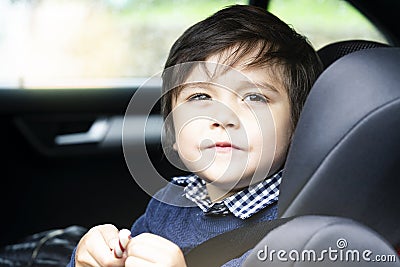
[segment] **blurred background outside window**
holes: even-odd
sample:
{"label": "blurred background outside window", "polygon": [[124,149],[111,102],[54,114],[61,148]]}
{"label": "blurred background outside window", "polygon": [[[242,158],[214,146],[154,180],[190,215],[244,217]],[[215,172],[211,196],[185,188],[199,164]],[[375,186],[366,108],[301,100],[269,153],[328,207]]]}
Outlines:
{"label": "blurred background outside window", "polygon": [[[137,86],[149,77],[160,74],[172,44],[188,27],[224,7],[234,4],[246,4],[248,1],[218,0],[2,0],[0,6],[0,88],[72,88],[126,86]],[[339,0],[272,0],[269,10],[307,36],[316,49],[336,40],[360,38],[377,40],[383,42],[387,41],[372,24],[346,2]]]}

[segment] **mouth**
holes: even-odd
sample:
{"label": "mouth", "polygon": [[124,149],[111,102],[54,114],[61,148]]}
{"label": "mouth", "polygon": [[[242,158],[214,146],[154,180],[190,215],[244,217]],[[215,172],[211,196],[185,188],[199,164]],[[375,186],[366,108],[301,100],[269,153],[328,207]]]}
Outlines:
{"label": "mouth", "polygon": [[234,150],[241,150],[241,148],[235,145],[230,143],[231,142],[216,142],[207,148],[214,149],[218,152],[225,153],[230,152]]}

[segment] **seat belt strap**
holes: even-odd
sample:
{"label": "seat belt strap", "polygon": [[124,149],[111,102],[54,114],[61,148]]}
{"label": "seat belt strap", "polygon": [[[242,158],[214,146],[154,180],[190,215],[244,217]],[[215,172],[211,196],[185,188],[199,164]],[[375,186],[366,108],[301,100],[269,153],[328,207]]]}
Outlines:
{"label": "seat belt strap", "polygon": [[294,218],[282,218],[276,220],[260,222],[247,225],[227,232],[207,240],[187,253],[185,256],[186,263],[188,267],[205,267],[221,266],[225,263],[233,259],[238,258],[251,249],[258,243],[272,230]]}

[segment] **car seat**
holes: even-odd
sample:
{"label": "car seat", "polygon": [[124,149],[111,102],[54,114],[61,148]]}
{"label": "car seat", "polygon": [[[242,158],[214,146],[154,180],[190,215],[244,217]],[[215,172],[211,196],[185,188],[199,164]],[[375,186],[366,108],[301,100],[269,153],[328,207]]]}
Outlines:
{"label": "car seat", "polygon": [[341,58],[326,69],[314,85],[304,107],[287,157],[278,208],[280,217],[286,217],[313,214],[332,215],[351,218],[372,228],[394,245],[400,244],[400,200],[397,195],[400,184],[400,125],[400,78],[398,74],[400,69],[400,48],[375,48],[355,52]]}
{"label": "car seat", "polygon": [[376,267],[385,266],[400,266],[399,259],[390,244],[374,231],[367,227],[350,219],[338,217],[326,216],[301,216],[295,218],[288,222],[273,230],[260,241],[246,258],[242,266],[245,267],[259,267],[263,266],[284,267],[299,267],[322,266],[326,267],[331,266],[339,267],[346,266],[372,266]]}

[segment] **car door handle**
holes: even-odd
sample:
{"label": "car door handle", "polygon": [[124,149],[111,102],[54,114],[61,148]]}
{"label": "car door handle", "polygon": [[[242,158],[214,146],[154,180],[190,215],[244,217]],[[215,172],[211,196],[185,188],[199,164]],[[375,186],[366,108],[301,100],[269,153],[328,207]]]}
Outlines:
{"label": "car door handle", "polygon": [[67,134],[59,135],[55,137],[55,143],[58,145],[72,145],[92,143],[97,143],[103,140],[110,126],[108,119],[104,118],[100,118],[95,121],[87,132]]}

